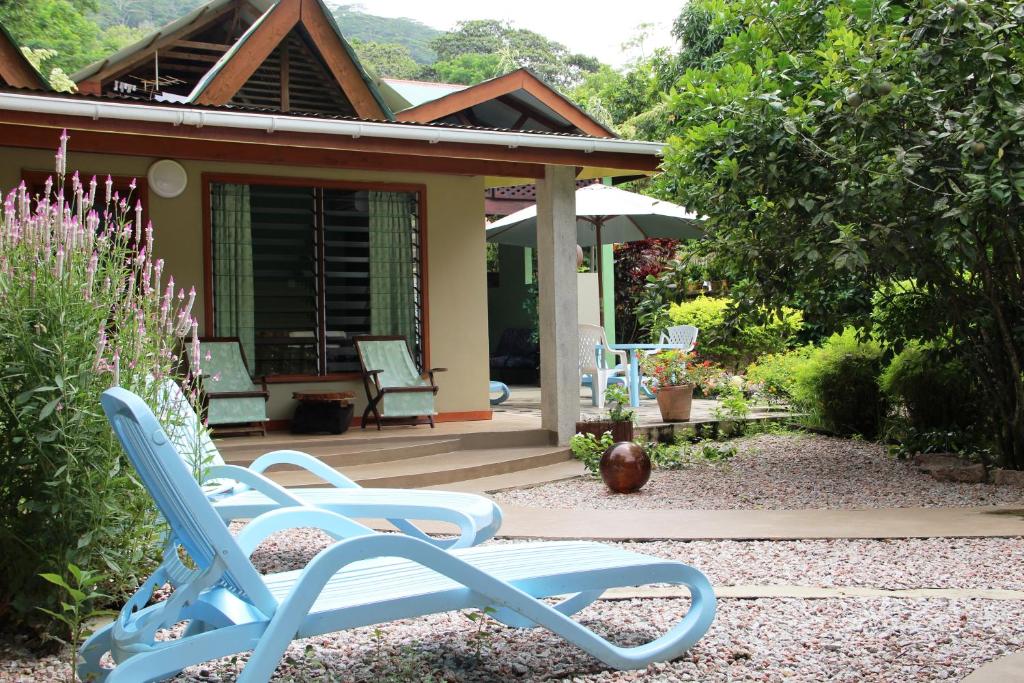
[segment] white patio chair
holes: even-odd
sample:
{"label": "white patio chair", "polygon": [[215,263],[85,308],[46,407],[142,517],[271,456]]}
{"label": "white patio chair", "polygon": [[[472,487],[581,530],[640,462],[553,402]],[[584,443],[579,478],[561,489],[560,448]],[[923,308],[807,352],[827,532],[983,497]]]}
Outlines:
{"label": "white patio chair", "polygon": [[692,351],[696,345],[699,329],[692,325],[668,326],[661,334],[659,341],[660,344],[682,345],[685,352]]}
{"label": "white patio chair", "polygon": [[[604,394],[611,377],[625,377],[628,360],[627,351],[610,349],[604,328],[597,325],[579,324],[579,364],[580,384],[585,385],[584,376],[589,375],[595,405],[600,409],[604,409]],[[620,359],[617,366],[608,366],[607,357],[610,353]],[[597,346],[602,346],[602,352],[598,353]]]}

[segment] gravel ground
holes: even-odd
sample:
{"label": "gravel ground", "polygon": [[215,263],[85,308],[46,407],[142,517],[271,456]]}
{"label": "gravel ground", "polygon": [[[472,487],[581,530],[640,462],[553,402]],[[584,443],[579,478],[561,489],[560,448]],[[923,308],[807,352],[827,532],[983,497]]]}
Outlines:
{"label": "gravel ground", "polygon": [[[885,589],[928,588],[962,588],[1024,590],[1024,538],[934,538],[930,539],[868,540],[744,541],[661,541],[613,543],[625,549],[684,562],[702,570],[715,585],[791,585],[821,587],[845,587],[858,586]],[[318,552],[332,541],[329,536],[314,530],[296,530],[272,535],[252,554],[255,565],[263,573],[300,569]],[[487,544],[513,542],[498,539]]]}
{"label": "gravel ground", "polygon": [[531,488],[507,490],[494,495],[500,503],[537,507],[587,509],[759,509],[927,507],[981,506],[1024,502],[1024,489],[1019,487],[939,482],[917,471],[911,464],[890,457],[883,446],[870,442],[810,435],[760,435],[738,440],[739,453],[729,461],[696,465],[683,470],[656,470],[642,491],[628,495],[610,493],[598,477],[582,477]]}
{"label": "gravel ground", "polygon": [[[654,665],[641,672],[616,672],[544,630],[514,630],[490,623],[481,637],[478,624],[458,612],[390,623],[379,629],[366,628],[293,642],[273,681],[637,681],[913,681],[958,680],[982,664],[1024,647],[1023,605],[1017,602],[928,599],[914,600],[884,598],[809,600],[783,599],[729,600],[721,602],[715,624],[695,648],[676,661]],[[579,615],[586,625],[624,645],[638,644],[665,630],[687,610],[687,600],[640,600],[596,603]],[[0,663],[0,681],[54,680],[58,669],[52,659]],[[235,663],[224,659],[188,669],[176,681],[235,681],[243,656]],[[15,654],[0,651],[0,658]]]}

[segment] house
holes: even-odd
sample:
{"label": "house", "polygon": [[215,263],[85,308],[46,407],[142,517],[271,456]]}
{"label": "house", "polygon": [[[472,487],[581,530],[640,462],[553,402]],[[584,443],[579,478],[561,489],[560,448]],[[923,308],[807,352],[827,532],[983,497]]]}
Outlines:
{"label": "house", "polygon": [[266,375],[271,388],[270,416],[281,427],[291,415],[293,390],[362,390],[351,337],[368,333],[405,334],[423,367],[445,366],[438,403],[441,421],[489,419],[486,260],[483,230],[485,188],[537,182],[541,224],[538,249],[544,425],[566,441],[578,416],[574,192],[576,179],[654,172],[660,162],[661,144],[614,139],[573,105],[525,71],[428,99],[408,84],[378,80],[364,70],[321,0],[214,0],[142,40],[73,75],[80,92],[68,94],[29,90],[16,81],[0,91],[0,186],[43,182],[61,129],[69,130],[72,165],[85,173],[112,173],[119,188],[139,178],[138,192],[155,226],[157,254],[179,283],[196,283],[201,335],[239,336],[256,375]]}

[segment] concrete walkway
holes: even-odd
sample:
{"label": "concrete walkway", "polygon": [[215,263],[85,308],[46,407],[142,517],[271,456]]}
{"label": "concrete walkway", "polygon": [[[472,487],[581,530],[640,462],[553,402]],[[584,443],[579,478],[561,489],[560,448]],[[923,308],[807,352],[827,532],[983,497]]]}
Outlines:
{"label": "concrete walkway", "polygon": [[1012,683],[1024,681],[1024,652],[1018,652],[987,663],[963,679],[962,683]]}
{"label": "concrete walkway", "polygon": [[[1024,509],[1007,506],[968,508],[900,508],[853,510],[828,509],[770,510],[584,510],[536,508],[505,505],[500,537],[530,539],[589,539],[615,541],[638,540],[789,540],[812,539],[874,539],[1024,536]],[[450,533],[451,529],[438,524],[424,523],[421,527],[432,533]],[[382,521],[376,523],[379,528],[390,528]]]}

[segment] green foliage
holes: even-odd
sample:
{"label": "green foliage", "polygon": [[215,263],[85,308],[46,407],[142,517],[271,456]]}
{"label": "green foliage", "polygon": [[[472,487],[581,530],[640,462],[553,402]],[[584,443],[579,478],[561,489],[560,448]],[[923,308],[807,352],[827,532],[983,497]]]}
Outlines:
{"label": "green foliage", "polygon": [[780,314],[762,310],[749,317],[762,318],[756,322],[738,321],[736,309],[731,299],[701,296],[691,300],[670,305],[666,313],[666,324],[677,325],[689,324],[699,328],[698,349],[702,357],[715,361],[732,370],[747,366],[755,359],[765,354],[785,351],[792,346],[802,325],[801,312],[784,307]]}
{"label": "green foliage", "polygon": [[609,384],[605,392],[605,401],[608,406],[609,412],[609,419],[614,422],[632,422],[635,416],[635,412],[629,409],[629,395],[628,390],[623,384]]}
{"label": "green foliage", "polygon": [[455,56],[450,59],[436,62],[431,67],[436,77],[439,82],[472,85],[501,75],[507,71],[500,54],[487,54],[467,53]]}
{"label": "green foliage", "polygon": [[437,55],[430,44],[441,32],[416,20],[405,18],[379,16],[367,13],[357,4],[342,4],[331,7],[331,11],[346,39],[389,45],[400,45],[408,49],[410,55],[418,64],[427,65],[437,60]]}
{"label": "green foliage", "polygon": [[[40,568],[76,565],[91,573],[110,573],[109,591],[115,599],[134,589],[158,556],[161,532],[150,497],[136,480],[101,409],[99,395],[112,385],[124,386],[156,404],[156,384],[147,378],[174,376],[180,337],[196,331],[188,309],[180,308],[172,280],[164,287],[161,261],[152,261],[152,229],[139,226],[142,211],[130,212],[127,198],[106,203],[103,183],[81,186],[76,173],[65,189],[73,204],[65,205],[59,193],[33,201],[23,186],[11,194],[0,222],[0,426],[0,543],[10,551],[0,555],[0,604],[5,605],[8,625],[24,631],[56,627],[42,622],[37,606],[57,612],[60,595],[38,575]],[[66,143],[62,142],[56,188],[64,189],[63,169]]]}
{"label": "green foliage", "polygon": [[893,282],[914,282],[916,291],[941,304],[927,306],[928,315],[913,319],[912,339],[954,338],[970,352],[963,359],[983,395],[988,421],[998,427],[1002,465],[1024,467],[1024,326],[1022,217],[1024,213],[1024,88],[1024,13],[1016,0],[979,1],[919,0],[901,4],[863,0],[789,0],[772,4],[749,0],[695,0],[691,8],[711,13],[711,30],[727,30],[721,49],[681,77],[667,99],[676,121],[659,186],[663,194],[709,216],[707,227],[720,261],[747,273],[749,285],[736,295],[741,308],[795,304],[823,330],[848,324],[868,328],[873,295]]}
{"label": "green foliage", "polygon": [[119,25],[111,26],[101,29],[94,19],[92,11],[98,8],[98,3],[82,0],[25,0],[17,2],[0,4],[0,23],[13,35],[19,46],[52,51],[50,67],[58,69],[63,73],[69,74],[141,38],[147,31]]}
{"label": "green foliage", "polygon": [[509,72],[517,68],[528,68],[547,83],[560,88],[571,88],[582,80],[586,74],[597,71],[601,64],[595,59],[585,55],[570,53],[565,46],[527,29],[516,28],[507,22],[495,20],[471,20],[458,23],[454,29],[433,39],[430,44],[438,56],[438,64],[450,63],[463,55],[497,57],[497,65],[499,73]]}
{"label": "green foliage", "polygon": [[806,361],[797,368],[793,390],[793,400],[796,407],[808,413],[811,423],[838,434],[847,435],[860,435],[870,438],[876,437],[886,412],[884,397],[879,388],[877,379],[882,369],[883,351],[877,342],[858,339],[857,330],[849,328],[841,334],[834,335],[812,351]]}
{"label": "green foliage", "polygon": [[396,43],[383,43],[371,41],[364,41],[354,37],[350,42],[357,54],[362,65],[380,77],[407,79],[417,79],[422,73],[423,67],[414,60],[409,50],[406,46]]}
{"label": "green foliage", "polygon": [[759,358],[747,368],[745,377],[757,396],[771,403],[788,402],[794,395],[797,370],[806,363],[813,351],[812,346],[803,346],[781,353],[767,354]]}
{"label": "green foliage", "polygon": [[94,590],[97,585],[107,580],[105,575],[81,569],[71,562],[67,565],[68,579],[59,574],[48,573],[40,574],[41,578],[60,589],[61,595],[60,612],[41,607],[37,608],[67,628],[65,634],[53,636],[68,647],[68,682],[73,683],[78,679],[75,672],[80,644],[93,632],[89,625],[93,620],[103,617],[111,616],[117,612],[93,607],[96,602],[106,600],[109,596]]}
{"label": "green foliage", "polygon": [[948,350],[939,345],[913,342],[892,358],[879,379],[880,387],[894,405],[904,411],[909,426],[919,433],[961,431],[972,426],[975,416],[974,405],[970,397],[975,394],[965,367],[960,360],[950,357]]}
{"label": "green foliage", "polygon": [[581,461],[589,472],[596,476],[599,471],[600,460],[605,451],[614,444],[611,432],[604,432],[599,439],[593,434],[576,434],[570,438],[570,448],[574,456]]}
{"label": "green foliage", "polygon": [[747,418],[750,412],[750,403],[746,397],[742,388],[735,383],[729,382],[720,392],[717,397],[720,404],[713,409],[713,416],[720,421],[729,420],[727,421],[743,420]]}

